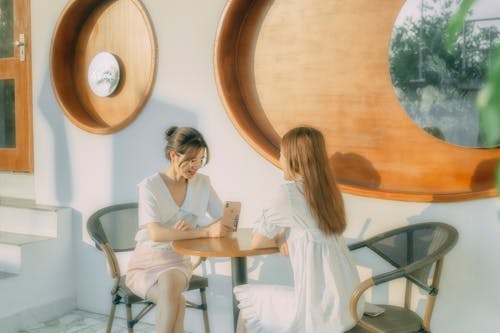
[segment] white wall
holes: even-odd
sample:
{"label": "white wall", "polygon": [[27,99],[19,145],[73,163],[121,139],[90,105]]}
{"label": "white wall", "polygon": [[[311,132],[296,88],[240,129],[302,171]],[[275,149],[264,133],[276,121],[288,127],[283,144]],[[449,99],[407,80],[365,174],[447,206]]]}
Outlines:
{"label": "white wall", "polygon": [[[268,198],[269,190],[281,182],[280,172],[256,153],[238,134],[225,113],[215,85],[213,58],[215,34],[225,0],[143,0],[151,16],[158,41],[159,56],[157,77],[151,98],[136,121],[118,133],[104,136],[87,133],[74,126],[63,114],[55,99],[51,84],[49,68],[51,37],[57,20],[67,0],[42,1],[32,0],[33,72],[33,89],[35,144],[35,190],[37,203],[70,206],[75,210],[73,221],[73,235],[77,283],[77,303],[80,308],[96,312],[106,313],[109,305],[108,289],[110,284],[102,254],[90,245],[83,224],[93,211],[108,204],[136,200],[136,184],[142,178],[165,166],[162,137],[164,129],[171,125],[188,125],[196,127],[203,132],[211,148],[212,160],[205,170],[223,199],[243,201],[242,225],[248,227]],[[482,332],[495,332],[500,323],[500,292],[495,288],[500,266],[497,256],[500,251],[500,226],[498,222],[498,201],[493,199],[447,204],[427,204],[389,201],[345,195],[350,224],[346,234],[348,238],[365,237],[396,226],[428,220],[442,220],[454,225],[460,231],[460,241],[445,262],[441,291],[432,324],[434,332],[471,332],[480,323]],[[229,267],[227,260],[217,259],[209,262],[200,270],[209,275],[211,284],[209,298],[212,327],[215,332],[231,332],[231,315]],[[290,272],[286,268],[286,261],[276,256],[250,260],[251,279],[290,282]],[[200,331],[201,323],[197,312],[187,312],[186,329],[195,332]],[[390,289],[376,290],[375,300],[392,299],[400,287],[396,285]],[[363,276],[372,270],[364,267],[366,261],[362,255],[357,255]],[[459,312],[467,316],[456,317]]]}

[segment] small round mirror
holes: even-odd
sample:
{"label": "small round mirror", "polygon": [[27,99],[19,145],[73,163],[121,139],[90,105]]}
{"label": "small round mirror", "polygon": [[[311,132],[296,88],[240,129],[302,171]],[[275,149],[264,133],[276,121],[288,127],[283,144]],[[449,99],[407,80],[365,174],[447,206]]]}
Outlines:
{"label": "small round mirror", "polygon": [[393,29],[389,54],[390,74],[396,94],[402,106],[415,123],[431,135],[452,144],[468,147],[486,147],[479,122],[479,115],[476,105],[476,97],[485,80],[490,51],[500,42],[500,2],[496,0],[476,0],[471,12],[466,18],[464,28],[452,50],[446,50],[444,40],[447,25],[451,16],[456,12],[462,0],[407,0],[401,9]]}

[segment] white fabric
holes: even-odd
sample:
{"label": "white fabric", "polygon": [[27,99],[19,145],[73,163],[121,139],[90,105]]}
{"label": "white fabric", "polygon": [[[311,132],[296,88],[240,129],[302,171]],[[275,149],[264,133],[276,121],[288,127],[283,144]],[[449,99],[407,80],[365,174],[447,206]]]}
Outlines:
{"label": "white fabric", "polygon": [[170,270],[176,270],[182,273],[186,279],[186,288],[192,275],[193,267],[189,256],[176,253],[171,250],[166,250],[165,248],[147,247],[138,243],[130,259],[127,270],[125,283],[135,294],[145,298],[151,287],[156,284],[162,274]]}
{"label": "white fabric", "polygon": [[[265,209],[262,215],[255,225],[254,230],[270,238],[274,237],[282,227],[287,229],[287,241],[289,249],[289,255],[294,277],[294,288],[290,287],[247,284],[235,287],[234,291],[243,317],[246,321],[248,331],[252,333],[327,333],[341,333],[356,325],[349,312],[349,303],[351,294],[360,281],[357,270],[342,236],[327,236],[322,233],[311,213],[302,191],[301,183],[290,182],[281,186],[279,193],[269,208]],[[363,314],[364,304],[361,300],[358,315]]]}
{"label": "white fabric", "polygon": [[209,178],[205,175],[197,173],[193,178],[189,180],[184,201],[180,207],[175,202],[159,173],[155,174],[145,179],[139,183],[139,230],[136,235],[135,240],[143,246],[171,249],[171,242],[153,242],[147,229],[146,224],[152,222],[158,222],[166,227],[170,227],[180,220],[183,220],[195,226],[204,226],[222,217],[223,209],[223,204],[212,187]]}
{"label": "white fabric", "polygon": [[126,284],[135,294],[145,298],[148,291],[157,281],[160,275],[169,270],[175,269],[183,273],[189,282],[192,272],[192,265],[189,257],[174,252],[171,247],[171,242],[152,242],[146,223],[160,223],[167,228],[172,226],[181,219],[195,226],[207,224],[222,217],[223,209],[223,204],[212,187],[208,177],[202,174],[196,174],[188,183],[184,201],[180,207],[175,202],[159,173],[155,174],[143,180],[139,185],[139,229],[135,238],[137,245],[130,259],[126,276]]}

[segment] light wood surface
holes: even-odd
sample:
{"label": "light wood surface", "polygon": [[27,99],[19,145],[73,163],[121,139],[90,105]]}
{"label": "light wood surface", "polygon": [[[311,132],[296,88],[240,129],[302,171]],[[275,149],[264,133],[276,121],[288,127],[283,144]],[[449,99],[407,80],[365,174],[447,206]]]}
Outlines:
{"label": "light wood surface", "polygon": [[265,248],[251,249],[251,243],[252,229],[246,228],[241,228],[226,237],[216,238],[202,238],[186,240],[178,240],[172,242],[172,246],[175,251],[182,254],[195,256],[208,257],[242,257],[258,255],[270,254],[278,252],[278,248]]}
{"label": "light wood surface", "polygon": [[[91,133],[106,134],[116,132],[131,123],[139,114],[151,93],[156,73],[157,51],[155,35],[147,12],[140,0],[117,0],[113,1],[87,0],[73,0],[64,10],[57,24],[53,39],[51,65],[53,86],[58,100],[67,117],[77,126]],[[120,82],[115,92],[107,97],[99,97],[92,92],[87,80],[89,63],[98,52],[110,52],[117,58],[120,66]]]}
{"label": "light wood surface", "polygon": [[218,89],[227,112],[235,127],[253,148],[272,163],[278,166],[280,136],[293,127],[304,124],[316,127],[326,135],[328,152],[342,191],[348,193],[379,198],[412,201],[453,201],[496,196],[494,170],[500,156],[500,149],[471,149],[448,144],[431,136],[414,123],[399,103],[392,86],[388,64],[388,52],[393,24],[405,0],[389,1],[382,6],[379,2],[370,0],[317,0],[305,1],[299,0],[277,1],[259,0],[239,1],[229,0],[225,9],[218,29],[215,52],[215,64]]}

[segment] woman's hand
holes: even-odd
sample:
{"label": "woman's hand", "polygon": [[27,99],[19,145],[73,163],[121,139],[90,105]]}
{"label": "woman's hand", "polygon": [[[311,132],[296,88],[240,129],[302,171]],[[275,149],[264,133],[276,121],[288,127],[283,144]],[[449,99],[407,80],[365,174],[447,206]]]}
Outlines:
{"label": "woman's hand", "polygon": [[180,221],[176,222],[172,228],[172,229],[176,230],[185,231],[191,230],[193,227],[188,223],[182,220],[178,220]]}
{"label": "woman's hand", "polygon": [[289,256],[288,245],[286,241],[286,236],[284,228],[283,230],[281,230],[277,237],[276,241],[279,248],[280,253],[285,256]]}
{"label": "woman's hand", "polygon": [[223,237],[227,235],[231,230],[232,229],[228,226],[224,224],[220,220],[212,224],[207,227],[208,233],[208,237],[210,238]]}
{"label": "woman's hand", "polygon": [[283,241],[283,243],[279,245],[279,250],[281,254],[285,256],[289,256],[288,247],[286,240],[284,243]]}
{"label": "woman's hand", "polygon": [[263,235],[258,232],[254,232],[252,236],[251,246],[253,249],[260,248],[266,248],[277,247],[282,255],[289,256],[287,241],[286,243],[286,231],[287,230],[283,229],[271,239]]}

